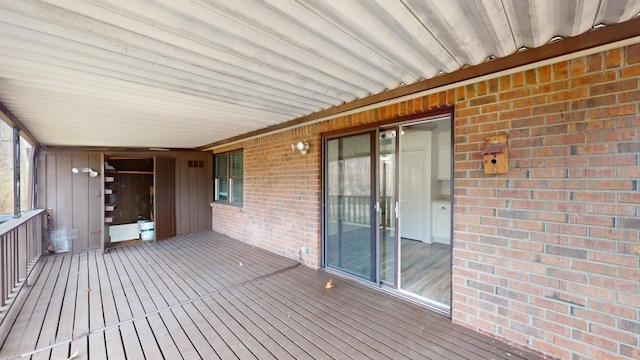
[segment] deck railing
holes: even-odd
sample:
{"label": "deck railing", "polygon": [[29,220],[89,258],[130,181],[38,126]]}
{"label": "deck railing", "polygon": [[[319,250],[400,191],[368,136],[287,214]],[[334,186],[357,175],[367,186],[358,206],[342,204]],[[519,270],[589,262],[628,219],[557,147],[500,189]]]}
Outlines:
{"label": "deck railing", "polygon": [[[329,195],[327,204],[328,208],[329,220],[337,220],[338,209],[340,208],[341,218],[343,222],[366,225],[370,224],[371,199],[370,196],[345,196]],[[394,204],[391,197],[380,197],[381,226],[386,227],[392,226],[394,211]]]}
{"label": "deck railing", "polygon": [[34,210],[24,213],[23,217],[10,219],[0,225],[0,325],[3,321],[7,308],[11,304],[26,281],[42,253],[42,245],[44,221],[44,210]]}

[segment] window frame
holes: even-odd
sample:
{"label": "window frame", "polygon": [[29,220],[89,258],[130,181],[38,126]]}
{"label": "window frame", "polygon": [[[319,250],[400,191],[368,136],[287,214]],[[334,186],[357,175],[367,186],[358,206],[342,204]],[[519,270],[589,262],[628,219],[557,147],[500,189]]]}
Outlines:
{"label": "window frame", "polygon": [[[214,198],[213,202],[216,203],[237,206],[242,207],[244,202],[244,156],[243,149],[238,149],[221,153],[213,154],[213,160]],[[241,154],[242,164],[242,173],[238,176],[232,176],[232,155]],[[242,180],[242,199],[238,201],[234,199],[233,192],[234,180],[238,179]],[[219,199],[219,179],[225,179],[227,183],[227,191],[226,200]],[[217,171],[217,164],[220,157],[224,157],[226,162],[225,173],[223,176],[218,176]]]}

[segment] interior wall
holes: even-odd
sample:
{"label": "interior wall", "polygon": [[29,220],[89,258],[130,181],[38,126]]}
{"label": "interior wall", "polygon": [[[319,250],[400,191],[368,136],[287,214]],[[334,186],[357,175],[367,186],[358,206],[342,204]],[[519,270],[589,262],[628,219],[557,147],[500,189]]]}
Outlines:
{"label": "interior wall", "polygon": [[[452,319],[456,323],[548,355],[568,359],[640,359],[640,310],[640,193],[640,43],[510,74],[289,130],[215,149],[215,153],[243,147],[245,156],[245,201],[242,208],[213,203],[213,229],[298,260],[300,255],[307,266],[321,266],[321,135],[341,129],[352,131],[367,125],[398,121],[403,116],[416,116],[443,107],[454,106],[454,215],[452,289]],[[500,175],[485,175],[481,153],[487,136],[508,132],[509,173]],[[308,156],[290,152],[290,144],[301,139],[309,140],[311,147]],[[299,246],[308,246],[312,253],[299,255]]]}
{"label": "interior wall", "polygon": [[[39,187],[38,191],[39,205],[53,210],[53,229],[59,230],[68,229],[71,240],[70,251],[79,251],[90,248],[97,248],[101,246],[102,232],[102,217],[104,196],[100,176],[91,179],[87,173],[72,174],[72,167],[91,167],[96,170],[101,169],[100,153],[86,151],[44,150],[39,154]],[[209,204],[212,199],[212,156],[208,153],[123,153],[110,153],[111,154],[138,156],[167,156],[176,158],[176,173],[175,182],[177,235],[211,229],[211,209]]]}
{"label": "interior wall", "polygon": [[[432,131],[415,129],[411,127],[404,127],[405,134],[401,136],[400,148],[400,198],[400,237],[431,243],[431,232],[432,170],[433,154],[431,150],[433,140]],[[415,162],[419,159],[420,163]]]}

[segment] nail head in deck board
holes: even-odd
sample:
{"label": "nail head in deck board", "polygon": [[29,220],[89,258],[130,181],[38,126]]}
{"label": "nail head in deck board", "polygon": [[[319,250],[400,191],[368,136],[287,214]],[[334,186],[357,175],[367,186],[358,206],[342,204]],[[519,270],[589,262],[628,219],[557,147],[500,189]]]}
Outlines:
{"label": "nail head in deck board", "polygon": [[[452,324],[450,320],[423,307],[350,280],[333,277],[338,286],[329,293],[322,287],[327,277],[327,273],[298,266],[295,262],[211,231],[145,244],[118,248],[105,255],[96,250],[44,258],[46,272],[38,278],[8,338],[18,342],[0,349],[0,357],[21,355],[39,349],[34,358],[69,355],[76,350],[93,359],[114,358],[197,358],[359,358],[363,357],[416,358],[484,359],[490,356],[503,359],[539,359],[534,355],[526,353],[468,329]],[[72,319],[77,328],[62,325],[56,335],[59,318]],[[238,258],[247,266],[238,268]]]}

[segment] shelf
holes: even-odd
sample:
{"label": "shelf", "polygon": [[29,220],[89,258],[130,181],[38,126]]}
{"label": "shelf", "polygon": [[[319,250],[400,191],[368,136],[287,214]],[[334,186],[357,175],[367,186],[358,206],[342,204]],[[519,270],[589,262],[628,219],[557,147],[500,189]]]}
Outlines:
{"label": "shelf", "polygon": [[114,189],[110,189],[106,188],[104,190],[104,194],[106,195],[110,195],[114,193]]}
{"label": "shelf", "polygon": [[115,178],[111,176],[106,176],[104,179],[105,183],[113,183],[115,180]]}
{"label": "shelf", "polygon": [[117,206],[117,204],[106,204],[105,207],[105,211],[114,211]]}
{"label": "shelf", "polygon": [[117,174],[126,174],[143,175],[152,175],[155,173],[152,171],[129,171],[123,170],[121,171],[117,171]]}
{"label": "shelf", "polygon": [[105,223],[112,223],[116,217],[117,216],[105,216]]}

